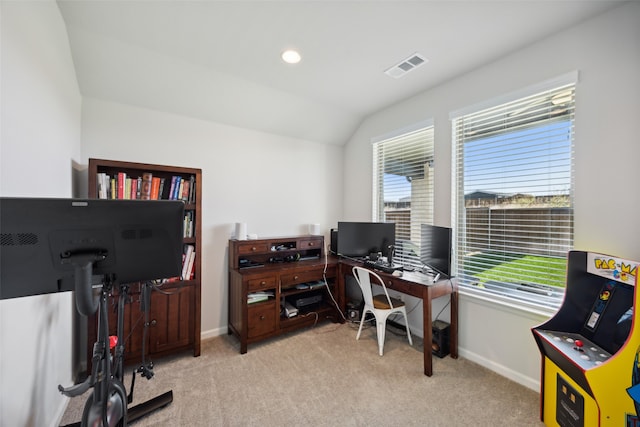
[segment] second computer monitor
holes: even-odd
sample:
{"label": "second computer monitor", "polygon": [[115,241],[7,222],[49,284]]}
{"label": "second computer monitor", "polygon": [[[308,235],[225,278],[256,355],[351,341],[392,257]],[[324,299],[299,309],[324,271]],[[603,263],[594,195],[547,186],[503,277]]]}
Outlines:
{"label": "second computer monitor", "polygon": [[451,278],[452,228],[436,226],[428,224],[421,224],[421,237],[420,260],[423,265],[433,270],[437,273]]}

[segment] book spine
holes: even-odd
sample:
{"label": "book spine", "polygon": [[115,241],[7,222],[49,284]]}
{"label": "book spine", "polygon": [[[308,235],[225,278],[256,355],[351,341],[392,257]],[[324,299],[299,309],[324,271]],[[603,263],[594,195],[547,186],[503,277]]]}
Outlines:
{"label": "book spine", "polygon": [[159,195],[159,199],[166,199],[165,194],[165,178],[161,178],[160,180]]}
{"label": "book spine", "polygon": [[125,195],[125,191],[126,173],[122,172],[119,172],[117,176],[117,194],[116,198],[119,199],[124,199]]}
{"label": "book spine", "polygon": [[151,172],[144,172],[142,178],[142,187],[140,193],[140,198],[144,200],[149,200],[151,196],[151,191],[153,175]]}
{"label": "book spine", "polygon": [[195,177],[192,177],[191,190],[191,198],[190,203],[195,204],[196,202],[196,184]]}
{"label": "book spine", "polygon": [[103,197],[104,199],[108,199],[112,197],[111,193],[113,192],[111,190],[112,176],[105,173],[104,175],[103,188]]}
{"label": "book spine", "polygon": [[130,199],[131,197],[132,180],[130,177],[126,177],[125,182],[123,197],[123,199]]}
{"label": "book spine", "polygon": [[182,179],[181,178],[180,183],[176,196],[176,200],[182,200],[182,196],[184,191],[184,180]]}
{"label": "book spine", "polygon": [[176,176],[173,176],[171,182],[170,190],[169,192],[168,199],[171,200],[172,198],[172,196],[175,190],[176,180]]}
{"label": "book spine", "polygon": [[115,176],[110,178],[110,192],[109,199],[116,199],[117,197],[117,179]]}
{"label": "book spine", "polygon": [[191,184],[190,180],[183,180],[183,189],[181,193],[181,200],[182,200],[188,203],[190,199],[190,184]]}
{"label": "book spine", "polygon": [[101,199],[105,198],[103,195],[105,190],[104,187],[105,175],[107,174],[103,173],[97,173],[96,179],[97,189],[96,187],[96,192],[98,198]]}
{"label": "book spine", "polygon": [[137,178],[133,178],[131,179],[130,188],[130,199],[134,199],[134,200],[138,198],[138,190],[137,188],[138,180]]}
{"label": "book spine", "polygon": [[179,176],[175,176],[176,181],[173,193],[172,192],[171,200],[178,200],[179,198],[181,181],[181,177]]}
{"label": "book spine", "polygon": [[159,198],[160,177],[153,177],[152,182],[151,194],[150,199],[153,200],[158,200]]}

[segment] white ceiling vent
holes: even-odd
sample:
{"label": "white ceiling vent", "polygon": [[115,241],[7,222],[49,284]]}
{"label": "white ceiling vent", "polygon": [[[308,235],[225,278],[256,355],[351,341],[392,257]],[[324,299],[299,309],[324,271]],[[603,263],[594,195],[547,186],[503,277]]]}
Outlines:
{"label": "white ceiling vent", "polygon": [[384,73],[394,78],[399,78],[428,61],[425,57],[417,53],[416,53],[402,61],[386,70]]}

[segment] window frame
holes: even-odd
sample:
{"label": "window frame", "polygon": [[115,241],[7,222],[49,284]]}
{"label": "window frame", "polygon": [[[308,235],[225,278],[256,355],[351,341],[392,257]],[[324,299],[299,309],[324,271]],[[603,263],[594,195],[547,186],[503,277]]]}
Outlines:
{"label": "window frame", "polygon": [[[468,238],[465,227],[467,222],[466,214],[464,181],[463,156],[460,151],[466,142],[473,139],[460,136],[460,121],[486,111],[498,108],[502,106],[532,97],[560,88],[570,88],[572,92],[571,109],[567,115],[570,129],[570,149],[569,182],[570,240],[567,250],[573,248],[574,231],[573,226],[573,219],[575,215],[573,199],[574,183],[573,175],[575,167],[574,157],[575,147],[575,92],[577,87],[578,75],[577,71],[508,94],[450,113],[452,140],[452,180],[453,186],[452,209],[452,221],[454,232],[453,246],[452,269],[459,278],[459,286],[461,293],[472,295],[485,300],[541,314],[548,314],[555,311],[561,304],[564,296],[564,288],[546,288],[539,294],[534,293],[532,289],[528,288],[523,293],[521,288],[513,291],[507,289],[506,282],[503,290],[493,290],[487,289],[467,283],[460,265],[464,257],[462,249],[470,247],[467,243]],[[532,129],[544,122],[546,127],[551,121],[547,118],[529,124]],[[512,128],[506,128],[506,130],[498,131],[497,134],[514,132]],[[546,295],[542,294],[551,291]]]}
{"label": "window frame", "polygon": [[[420,224],[425,223],[433,224],[434,200],[434,125],[432,119],[428,119],[372,139],[372,220],[376,222],[390,221],[389,212],[395,212],[396,226],[396,250],[394,262],[405,266],[422,267],[419,260],[420,240]],[[385,190],[389,190],[392,184],[385,185],[385,170],[396,167],[407,169],[393,176],[404,177],[409,184],[411,193],[406,202],[384,200]],[[388,207],[395,202],[397,210]],[[409,219],[408,224],[404,219],[408,211]],[[384,159],[391,159],[388,163]],[[391,165],[391,161],[397,166]]]}

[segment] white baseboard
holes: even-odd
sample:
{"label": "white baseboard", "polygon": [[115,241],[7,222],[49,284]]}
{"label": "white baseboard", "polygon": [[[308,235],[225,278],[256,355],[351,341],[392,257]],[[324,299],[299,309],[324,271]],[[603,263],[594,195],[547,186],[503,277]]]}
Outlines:
{"label": "white baseboard", "polygon": [[464,358],[492,371],[508,379],[537,392],[540,392],[540,380],[531,378],[500,364],[474,353],[459,347],[458,350],[459,356]]}
{"label": "white baseboard", "polygon": [[63,395],[63,399],[57,409],[57,414],[53,417],[53,421],[50,425],[50,427],[56,427],[60,426],[63,416],[67,409],[70,402],[71,398]]}
{"label": "white baseboard", "polygon": [[204,340],[213,338],[226,334],[228,330],[226,326],[223,327],[209,330],[201,332],[201,340]]}

